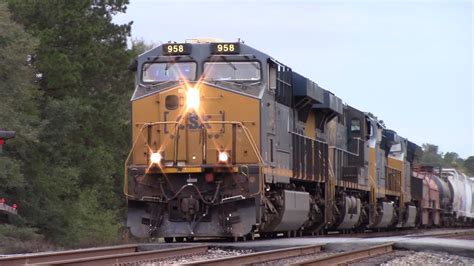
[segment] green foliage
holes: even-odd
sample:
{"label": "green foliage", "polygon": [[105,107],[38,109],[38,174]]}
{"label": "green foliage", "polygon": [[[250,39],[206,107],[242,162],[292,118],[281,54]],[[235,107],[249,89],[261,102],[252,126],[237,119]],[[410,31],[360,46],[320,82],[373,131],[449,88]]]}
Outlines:
{"label": "green foliage", "polygon": [[18,227],[13,225],[5,224],[0,224],[0,252],[3,254],[7,253],[22,252],[20,253],[32,252],[42,250],[42,246],[44,245],[43,236],[37,233],[37,229],[33,228],[23,227]]}
{"label": "green foliage", "polygon": [[4,238],[15,238],[24,241],[26,241],[30,239],[41,239],[41,236],[36,233],[37,229],[33,228],[20,228],[14,225],[6,224],[1,224],[0,227],[0,236]]}
{"label": "green foliage", "polygon": [[[52,0],[8,0],[8,6],[14,20],[24,26],[25,30],[8,19],[8,28],[17,29],[17,33],[12,33],[5,38],[0,38],[0,45],[10,45],[13,50],[4,52],[10,56],[15,56],[8,65],[20,67],[0,69],[0,83],[4,77],[8,86],[0,88],[11,94],[11,112],[0,112],[0,121],[10,121],[4,125],[19,133],[6,158],[0,157],[0,165],[9,171],[0,172],[0,181],[10,178],[11,182],[0,183],[20,199],[20,213],[30,225],[38,228],[39,232],[56,242],[66,246],[99,245],[116,241],[119,227],[124,217],[120,216],[125,202],[121,193],[123,165],[128,146],[129,134],[129,101],[133,88],[133,74],[126,69],[135,52],[126,50],[126,41],[130,31],[130,25],[116,25],[111,22],[114,14],[125,11],[128,1]],[[27,55],[31,55],[31,66],[26,63]],[[5,7],[0,11],[7,15]],[[1,19],[10,17],[0,14]]]}
{"label": "green foliage", "polygon": [[136,39],[132,41],[132,49],[136,54],[137,56],[156,47],[156,45],[147,43],[143,40]]}
{"label": "green foliage", "polygon": [[96,189],[93,189],[81,192],[79,199],[68,211],[68,215],[70,215],[70,225],[67,227],[71,229],[63,240],[64,244],[75,247],[79,247],[96,246],[106,244],[113,244],[119,242],[119,231],[120,227],[116,220],[116,214],[110,210],[103,210],[99,204],[100,194]]}
{"label": "green foliage", "polygon": [[[468,168],[464,160],[460,158],[458,154],[454,152],[447,152],[444,154],[439,152],[438,146],[431,144],[423,144],[422,147],[423,152],[420,161],[421,164],[436,166],[436,167],[440,166],[444,168],[454,168],[464,173],[468,173]],[[473,156],[469,157],[470,158]]]}
{"label": "green foliage", "polygon": [[438,146],[431,144],[423,144],[422,146],[422,150],[423,152],[420,161],[423,164],[431,165],[436,166],[440,166],[442,163],[442,155],[438,153]]}
{"label": "green foliage", "polygon": [[0,93],[1,97],[0,112],[0,129],[17,130],[17,138],[8,140],[3,152],[0,156],[0,197],[5,197],[15,202],[21,199],[20,195],[24,190],[27,183],[27,176],[24,170],[31,159],[29,150],[34,150],[38,140],[38,135],[42,127],[38,109],[38,100],[42,96],[34,82],[35,70],[27,61],[28,56],[33,53],[39,41],[24,31],[22,27],[12,21],[6,5],[0,2]]}
{"label": "green foliage", "polygon": [[467,158],[463,163],[464,166],[470,176],[474,177],[474,156],[471,156]]}

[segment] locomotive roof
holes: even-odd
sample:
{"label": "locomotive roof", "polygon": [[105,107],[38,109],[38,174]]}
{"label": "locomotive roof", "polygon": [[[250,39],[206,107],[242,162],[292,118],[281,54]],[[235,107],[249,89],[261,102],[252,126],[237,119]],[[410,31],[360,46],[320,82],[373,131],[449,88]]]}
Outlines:
{"label": "locomotive roof", "polygon": [[[170,43],[163,44],[143,53],[136,58],[139,64],[148,61],[159,60],[161,56],[165,56],[168,60],[172,59],[178,61],[193,60],[201,62],[210,60],[214,57],[220,57],[224,56],[232,58],[233,57],[241,59],[256,59],[260,60],[264,62],[270,59],[274,60],[268,55],[252,47],[245,44],[246,43],[239,42],[240,50],[240,54],[228,54],[214,55],[210,54],[211,46],[216,42],[198,43],[183,43],[192,46],[192,48],[189,55],[178,55],[174,56],[166,55],[163,49],[164,46],[168,44],[179,44],[175,42],[168,42]],[[228,43],[227,41],[222,43]]]}

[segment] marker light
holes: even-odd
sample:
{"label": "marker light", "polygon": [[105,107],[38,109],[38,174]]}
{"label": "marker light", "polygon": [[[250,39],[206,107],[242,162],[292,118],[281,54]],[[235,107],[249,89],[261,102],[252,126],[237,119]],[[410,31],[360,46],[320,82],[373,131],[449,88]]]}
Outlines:
{"label": "marker light", "polygon": [[225,152],[219,152],[218,157],[219,162],[224,163],[226,163],[229,159],[229,155]]}
{"label": "marker light", "polygon": [[158,152],[155,152],[150,155],[150,161],[154,164],[158,164],[160,163],[162,159],[162,155]]}
{"label": "marker light", "polygon": [[187,104],[187,108],[196,110],[199,108],[200,102],[200,94],[198,89],[193,87],[192,87],[188,89],[186,97]]}

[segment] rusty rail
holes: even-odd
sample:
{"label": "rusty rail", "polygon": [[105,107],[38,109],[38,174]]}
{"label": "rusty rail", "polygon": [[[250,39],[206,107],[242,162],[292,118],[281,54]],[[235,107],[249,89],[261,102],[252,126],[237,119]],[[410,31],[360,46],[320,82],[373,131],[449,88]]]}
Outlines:
{"label": "rusty rail", "polygon": [[260,263],[268,261],[284,259],[292,257],[308,255],[320,252],[323,245],[310,245],[308,246],[304,246],[288,248],[259,252],[236,256],[215,259],[209,260],[197,261],[181,264],[182,265],[223,265],[227,266],[232,265],[242,265]]}
{"label": "rusty rail", "polygon": [[123,254],[119,254],[78,259],[65,260],[61,261],[56,261],[37,265],[79,265],[84,266],[91,265],[89,266],[104,265],[111,265],[131,263],[137,263],[141,264],[154,262],[163,259],[175,257],[180,256],[186,256],[206,253],[208,250],[208,245],[200,245],[198,246],[192,246],[149,251],[137,252]]}
{"label": "rusty rail", "polygon": [[466,230],[462,230],[450,232],[446,232],[436,233],[437,232],[430,233],[423,235],[417,236],[420,237],[424,237],[443,238],[454,238],[452,239],[467,237],[474,236],[474,230],[472,229],[468,229]]}
{"label": "rusty rail", "polygon": [[36,254],[12,255],[0,258],[0,266],[9,265],[16,265],[35,264],[68,259],[108,255],[115,254],[135,252],[137,251],[137,245],[120,245],[122,246],[106,247],[94,248],[75,250],[56,252],[52,252]]}
{"label": "rusty rail", "polygon": [[292,265],[337,265],[346,263],[354,261],[368,258],[384,254],[389,253],[393,250],[393,243],[389,243],[387,244],[379,245],[367,248],[336,254],[321,258],[300,262]]}
{"label": "rusty rail", "polygon": [[209,250],[207,245],[202,245],[158,250],[146,251],[138,251],[138,245],[121,246],[106,248],[99,248],[50,253],[22,256],[15,256],[0,258],[0,265],[23,265],[27,264],[44,265],[108,265],[130,263],[148,263],[167,258],[186,255],[192,255],[205,253]]}

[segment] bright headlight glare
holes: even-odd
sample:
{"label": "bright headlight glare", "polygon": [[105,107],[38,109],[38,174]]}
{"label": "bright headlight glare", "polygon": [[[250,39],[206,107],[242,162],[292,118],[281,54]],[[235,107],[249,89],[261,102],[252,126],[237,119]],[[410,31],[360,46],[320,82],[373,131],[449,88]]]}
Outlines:
{"label": "bright headlight glare", "polygon": [[155,152],[150,155],[150,161],[154,164],[158,164],[160,163],[162,159],[162,155],[158,152]]}
{"label": "bright headlight glare", "polygon": [[188,109],[198,109],[200,104],[200,94],[198,89],[193,87],[188,89],[186,97],[187,105]]}
{"label": "bright headlight glare", "polygon": [[228,161],[229,159],[229,155],[225,152],[219,152],[218,157],[219,162],[224,163]]}

